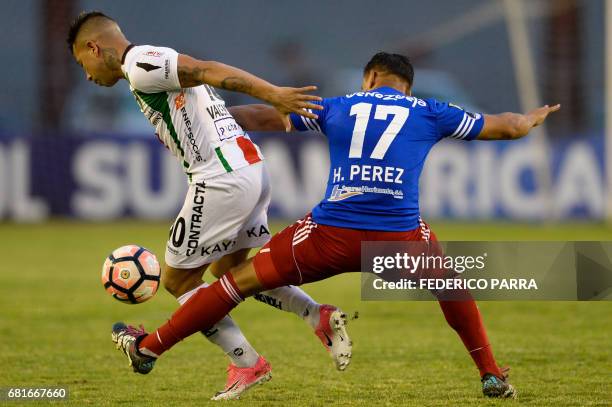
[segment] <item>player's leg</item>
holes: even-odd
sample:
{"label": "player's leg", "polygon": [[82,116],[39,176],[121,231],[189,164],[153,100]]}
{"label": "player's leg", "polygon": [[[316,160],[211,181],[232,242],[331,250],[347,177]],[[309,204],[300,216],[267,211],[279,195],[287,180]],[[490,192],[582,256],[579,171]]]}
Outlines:
{"label": "player's leg", "polygon": [[[226,316],[209,330],[201,332],[207,340],[221,348],[228,357],[233,365],[240,368],[247,368],[255,366],[261,357],[252,346],[235,323],[230,316]],[[170,266],[166,264],[162,274],[164,287],[176,298],[181,306],[198,290],[209,285],[202,280],[203,274],[208,268],[208,264],[199,267],[188,269],[181,269]]]}
{"label": "player's leg", "polygon": [[480,312],[474,300],[448,301],[438,301],[448,325],[455,330],[461,339],[467,351],[480,371],[481,380],[483,384],[483,392],[486,396],[493,397],[510,398],[515,397],[516,391],[507,381],[507,370],[499,368],[494,357],[493,353]]}
{"label": "player's leg", "polygon": [[[231,361],[227,370],[228,374],[224,389],[218,392],[213,396],[212,400],[232,399],[238,397],[252,386],[270,380],[271,376],[271,368],[268,362],[260,356],[249,342],[231,317],[227,314],[211,328],[201,332],[207,340],[221,348]],[[175,296],[181,305],[185,304],[198,290],[208,287],[208,284],[202,281],[202,275],[209,265],[205,265],[199,269],[191,270],[176,269],[168,266],[166,267],[167,275],[164,286]]]}
{"label": "player's leg", "polygon": [[[475,302],[467,290],[454,290],[452,300],[439,298],[439,304],[449,326],[455,330],[461,339],[466,349],[479,370],[483,385],[483,394],[492,397],[515,397],[515,390],[506,380],[506,372],[499,368],[494,357],[481,314]],[[444,255],[435,235],[426,223],[422,222],[420,233],[429,240],[431,254],[438,255]],[[431,272],[438,275],[442,270],[436,270]],[[433,294],[438,296],[438,292]]]}

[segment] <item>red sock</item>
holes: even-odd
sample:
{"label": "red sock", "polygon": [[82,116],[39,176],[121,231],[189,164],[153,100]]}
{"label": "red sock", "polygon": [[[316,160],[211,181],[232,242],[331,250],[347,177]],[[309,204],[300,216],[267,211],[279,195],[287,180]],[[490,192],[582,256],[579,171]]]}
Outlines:
{"label": "red sock", "polygon": [[139,344],[139,350],[145,349],[159,356],[183,339],[197,332],[209,329],[226,315],[244,299],[234,281],[233,277],[229,273],[209,286],[198,290],[194,295],[173,314],[169,321],[154,332],[146,336]]}
{"label": "red sock", "polygon": [[478,368],[482,378],[487,372],[502,378],[502,374],[496,362],[491,349],[483,322],[479,311],[474,300],[467,300],[465,301],[439,301],[440,306],[449,325],[457,332]]}

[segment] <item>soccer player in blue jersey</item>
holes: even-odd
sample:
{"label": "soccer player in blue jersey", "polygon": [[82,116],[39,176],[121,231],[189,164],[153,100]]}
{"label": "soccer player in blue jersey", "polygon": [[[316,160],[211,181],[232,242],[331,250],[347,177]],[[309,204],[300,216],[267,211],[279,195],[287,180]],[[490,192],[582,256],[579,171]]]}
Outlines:
{"label": "soccer player in blue jersey", "polygon": [[[412,96],[413,68],[407,58],[398,54],[378,53],[365,65],[362,91],[335,98],[324,99],[317,120],[291,115],[293,129],[301,131],[312,130],[323,132],[328,137],[330,154],[330,172],[325,198],[305,217],[276,235],[253,258],[233,269],[218,281],[197,293],[173,315],[171,319],[152,334],[126,329],[122,322],[114,328],[114,336],[136,369],[150,370],[158,357],[183,338],[210,327],[229,312],[245,298],[258,292],[289,284],[298,285],[321,280],[343,272],[360,271],[361,241],[407,241],[422,242],[436,250],[440,249],[434,234],[420,217],[418,201],[418,180],[428,153],[435,144],[445,138],[464,140],[508,140],[521,138],[561,107],[547,105],[524,114],[508,113],[489,115],[468,112],[455,105],[430,99],[422,100]],[[473,299],[468,294],[460,301],[438,300],[448,323],[457,332],[480,372],[484,395],[491,397],[515,397],[515,389],[508,383],[506,372],[499,368],[493,355],[479,311]],[[283,123],[273,108],[263,105],[233,107],[232,113],[243,127],[249,130],[283,130]],[[343,331],[337,331],[330,340],[346,341],[346,357],[350,359],[350,341]]]}

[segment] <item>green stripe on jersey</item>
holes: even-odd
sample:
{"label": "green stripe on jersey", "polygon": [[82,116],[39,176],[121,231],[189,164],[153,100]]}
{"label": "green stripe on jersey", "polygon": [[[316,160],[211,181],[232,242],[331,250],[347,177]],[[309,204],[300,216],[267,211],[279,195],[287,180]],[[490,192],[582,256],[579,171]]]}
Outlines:
{"label": "green stripe on jersey", "polygon": [[215,150],[215,151],[223,166],[227,172],[232,172],[233,170],[223,155],[220,147],[216,147]]}
{"label": "green stripe on jersey", "polygon": [[[185,158],[185,153],[181,145],[177,135],[176,130],[172,122],[169,105],[167,100],[168,96],[167,92],[151,93],[146,93],[136,90],[135,92],[139,98],[151,108],[156,111],[162,114],[162,117],[174,142],[182,157]],[[185,168],[189,168],[189,164],[183,159],[183,165]]]}

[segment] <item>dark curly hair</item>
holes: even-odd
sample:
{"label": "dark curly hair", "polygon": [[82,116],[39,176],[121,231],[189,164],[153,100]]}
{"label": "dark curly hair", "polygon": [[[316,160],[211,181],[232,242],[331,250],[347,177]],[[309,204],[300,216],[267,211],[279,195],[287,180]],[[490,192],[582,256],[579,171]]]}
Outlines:
{"label": "dark curly hair", "polygon": [[384,52],[379,52],[374,55],[364,68],[364,76],[371,70],[375,68],[381,69],[381,70],[397,76],[407,81],[410,87],[412,86],[414,78],[414,70],[409,58],[403,55]]}

